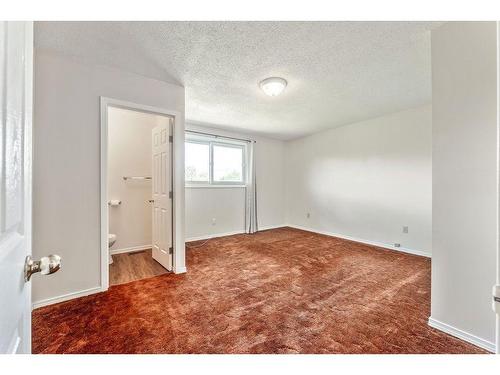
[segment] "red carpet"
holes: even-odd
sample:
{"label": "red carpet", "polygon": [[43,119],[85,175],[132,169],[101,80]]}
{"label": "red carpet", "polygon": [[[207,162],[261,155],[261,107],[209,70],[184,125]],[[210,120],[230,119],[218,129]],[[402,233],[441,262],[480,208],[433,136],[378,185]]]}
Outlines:
{"label": "red carpet", "polygon": [[250,235],[238,235],[211,240],[203,247],[187,249],[188,274],[165,275],[111,287],[108,292],[38,309],[33,312],[33,353],[484,353],[483,350],[431,328],[427,324],[430,308],[430,259],[404,254],[344,240],[289,228],[283,228]]}

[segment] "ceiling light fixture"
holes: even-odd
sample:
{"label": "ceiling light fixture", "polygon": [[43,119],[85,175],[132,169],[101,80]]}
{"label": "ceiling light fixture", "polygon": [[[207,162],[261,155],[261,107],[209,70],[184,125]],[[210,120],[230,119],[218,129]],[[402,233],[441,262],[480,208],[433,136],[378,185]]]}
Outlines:
{"label": "ceiling light fixture", "polygon": [[266,95],[271,96],[277,96],[281,94],[283,92],[287,85],[287,81],[285,79],[278,77],[271,77],[261,81],[259,85]]}

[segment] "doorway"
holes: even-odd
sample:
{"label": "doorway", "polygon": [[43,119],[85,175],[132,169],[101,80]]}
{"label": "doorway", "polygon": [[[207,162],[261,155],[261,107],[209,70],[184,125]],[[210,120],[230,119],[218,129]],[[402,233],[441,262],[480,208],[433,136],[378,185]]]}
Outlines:
{"label": "doorway", "polygon": [[173,165],[174,154],[173,149],[174,131],[176,116],[168,111],[110,99],[102,97],[101,102],[101,269],[102,282],[105,287],[151,277],[174,271],[175,248],[174,244]]}

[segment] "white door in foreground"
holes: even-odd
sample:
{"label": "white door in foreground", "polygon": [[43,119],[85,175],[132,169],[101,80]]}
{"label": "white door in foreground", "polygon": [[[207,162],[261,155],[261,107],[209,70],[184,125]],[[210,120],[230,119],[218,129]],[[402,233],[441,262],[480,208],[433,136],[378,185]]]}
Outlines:
{"label": "white door in foreground", "polygon": [[172,237],[171,233],[172,223],[171,197],[170,156],[170,120],[163,124],[156,127],[152,130],[152,177],[153,213],[152,254],[153,258],[169,271],[172,271]]}
{"label": "white door in foreground", "polygon": [[31,353],[31,289],[30,282],[25,282],[24,275],[25,258],[31,253],[31,162],[32,94],[32,76],[33,26],[32,22],[0,22],[0,117],[1,121],[0,136],[0,169],[1,173],[0,188],[0,300],[2,305],[0,309],[0,353]]}

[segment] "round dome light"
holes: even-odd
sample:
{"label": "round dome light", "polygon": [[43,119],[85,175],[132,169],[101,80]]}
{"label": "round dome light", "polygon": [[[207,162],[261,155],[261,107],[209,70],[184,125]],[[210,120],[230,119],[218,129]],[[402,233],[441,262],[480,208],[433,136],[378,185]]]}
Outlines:
{"label": "round dome light", "polygon": [[281,94],[283,92],[287,85],[287,81],[285,79],[278,77],[270,77],[260,82],[260,87],[264,92],[266,95],[271,96],[277,96]]}

